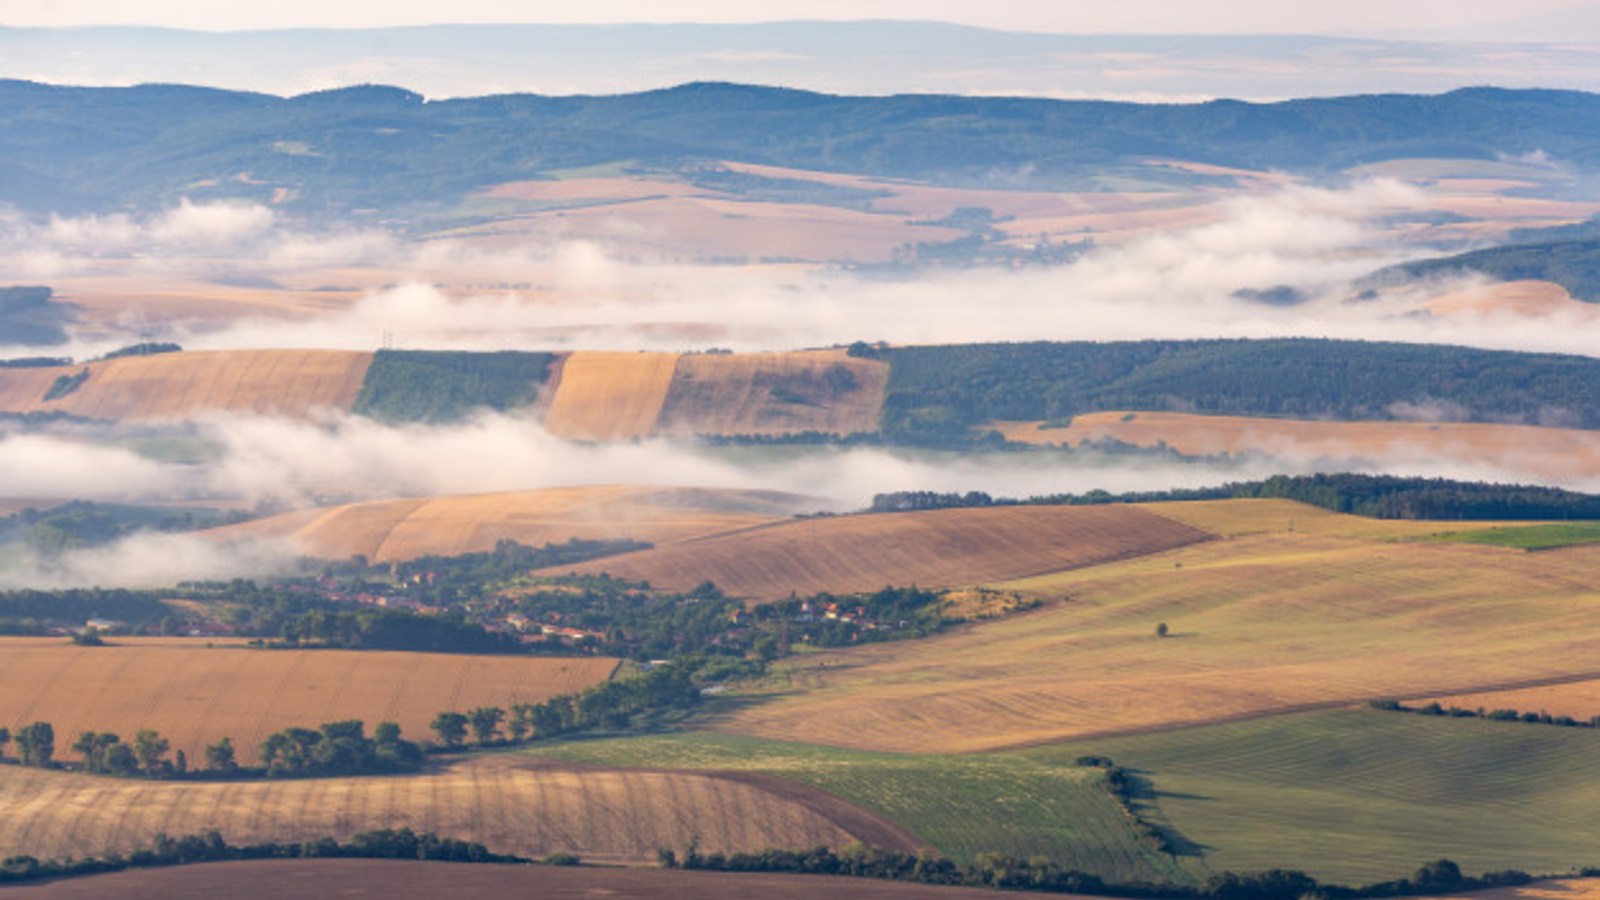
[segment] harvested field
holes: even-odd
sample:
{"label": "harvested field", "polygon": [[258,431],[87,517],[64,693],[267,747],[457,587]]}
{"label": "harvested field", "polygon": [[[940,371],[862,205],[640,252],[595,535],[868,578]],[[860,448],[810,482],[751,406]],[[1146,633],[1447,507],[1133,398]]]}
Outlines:
{"label": "harvested field", "polygon": [[[44,369],[0,369],[0,410],[11,412],[59,411],[84,417],[133,422],[175,421],[214,411],[306,417],[318,410],[348,410],[354,401],[371,360],[371,353],[315,350],[243,350],[177,353],[127,357],[87,365]],[[90,374],[80,387],[59,399],[46,402],[43,395],[57,377],[74,375],[86,369]]]}
{"label": "harvested field", "polygon": [[1502,691],[1430,696],[1406,701],[1406,705],[1421,705],[1435,701],[1444,706],[1489,710],[1511,709],[1520,712],[1547,713],[1553,717],[1566,716],[1582,722],[1588,722],[1600,715],[1600,678]]}
{"label": "harvested field", "polygon": [[1340,514],[1315,506],[1280,498],[1210,501],[1175,501],[1140,504],[1141,508],[1225,537],[1271,534],[1294,534],[1381,541],[1393,541],[1431,538],[1469,529],[1487,529],[1495,527],[1495,523],[1485,522],[1466,523],[1417,520],[1383,520]]}
{"label": "harvested field", "polygon": [[38,720],[49,721],[56,731],[59,757],[71,758],[65,748],[83,731],[109,731],[129,738],[142,727],[157,729],[191,760],[200,761],[205,745],[230,736],[243,763],[254,763],[259,744],[268,734],[289,726],[316,727],[326,722],[357,718],[372,727],[381,721],[396,721],[413,741],[427,737],[429,724],[438,712],[542,700],[606,681],[617,667],[613,659],[459,655],[379,651],[307,650],[263,650],[235,645],[207,647],[197,639],[116,638],[104,647],[78,647],[61,638],[0,638],[0,723],[13,728]]}
{"label": "harvested field", "polygon": [[1493,282],[1430,298],[1424,308],[1432,315],[1448,315],[1461,313],[1537,317],[1558,314],[1591,318],[1600,316],[1595,305],[1573,299],[1566,288],[1551,281],[1526,281]]}
{"label": "harvested field", "polygon": [[850,357],[843,349],[789,353],[699,354],[681,356],[656,430],[668,434],[769,435],[814,432],[846,434],[878,430],[889,366],[884,362]]}
{"label": "harvested field", "polygon": [[1208,533],[1129,506],[1081,507],[1015,506],[813,518],[763,526],[589,562],[574,568],[649,581],[654,585],[686,590],[708,579],[733,596],[765,600],[824,592],[838,593],[876,590],[887,585],[915,585],[926,588],[958,586],[1087,566],[1157,552],[1209,539]]}
{"label": "harvested field", "polygon": [[992,422],[1009,440],[1033,444],[1080,445],[1084,442],[1110,439],[1147,448],[1161,443],[1183,454],[1200,456],[1257,452],[1300,459],[1356,460],[1364,458],[1438,460],[1494,466],[1552,477],[1600,477],[1600,431],[1517,425],[1375,421],[1350,422],[1120,411],[1080,414],[1065,428],[1044,428],[1037,422]]}
{"label": "harvested field", "polygon": [[541,763],[513,754],[477,757],[422,774],[328,779],[180,783],[114,779],[12,766],[0,767],[0,795],[6,798],[7,814],[0,823],[0,857],[26,853],[40,857],[80,856],[145,846],[158,831],[177,836],[216,828],[230,844],[347,836],[367,830],[404,827],[482,843],[494,851],[534,857],[565,851],[599,863],[653,863],[657,847],[684,847],[697,836],[704,851],[756,851],[768,846],[844,845],[858,838],[820,810],[851,813],[862,824],[879,820],[799,785],[785,785],[786,797],[750,781],[696,773],[619,771]]}
{"label": "harvested field", "polygon": [[573,440],[611,441],[641,438],[649,435],[655,427],[667,397],[678,358],[677,354],[582,351],[569,355],[563,362],[544,425],[552,434]]}
{"label": "harvested field", "polygon": [[382,500],[316,510],[299,511],[205,532],[220,539],[249,538],[289,538],[305,554],[326,559],[344,559],[357,554],[379,562],[492,550],[497,541],[505,539],[535,546],[577,538],[592,540],[633,539],[659,545],[772,522],[797,510],[804,499],[779,492],[631,486],[594,486],[416,499]]}
{"label": "harvested field", "polygon": [[[924,752],[975,751],[1068,738],[1164,729],[1383,698],[1500,689],[1554,680],[1600,678],[1600,548],[1589,546],[1530,553],[1493,547],[1353,538],[1296,531],[1267,530],[1090,568],[994,585],[1057,599],[1036,611],[912,642],[866,646],[795,659],[781,666],[774,699],[736,711],[716,726],[735,733],[865,748]],[[1229,509],[1236,501],[1176,506]],[[1168,623],[1172,637],[1154,636],[1161,622]]]}
{"label": "harvested field", "polygon": [[[862,900],[994,900],[992,889],[935,886],[816,875],[711,872],[672,870],[483,865],[409,861],[316,859],[229,862],[139,870],[6,888],[6,896],[20,900],[95,900],[111,896],[126,900],[171,900],[183,897],[250,897],[259,900],[299,900],[372,895],[404,900],[449,897],[458,900],[504,900],[508,897],[536,897],[542,900],[585,900],[599,896],[621,900],[711,900],[758,897],[768,900],[811,900],[816,897],[845,895]],[[1005,896],[1085,899],[1077,895],[1007,891]],[[1491,900],[1558,900],[1555,896],[1524,894]],[[1593,900],[1585,896],[1563,896],[1560,900]]]}

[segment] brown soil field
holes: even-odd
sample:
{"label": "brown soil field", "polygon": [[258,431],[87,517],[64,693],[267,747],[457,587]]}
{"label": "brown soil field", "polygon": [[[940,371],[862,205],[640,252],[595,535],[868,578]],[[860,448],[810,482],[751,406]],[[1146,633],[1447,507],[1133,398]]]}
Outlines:
{"label": "brown soil field", "polygon": [[[799,658],[780,667],[770,699],[732,712],[716,726],[730,732],[882,750],[965,753],[1056,740],[1182,727],[1292,711],[1355,704],[1378,698],[1462,694],[1565,680],[1594,681],[1600,671],[1600,547],[1571,548],[1532,554],[1498,548],[1362,536],[1361,519],[1344,533],[1334,524],[1313,532],[1277,530],[1284,504],[1239,506],[1241,500],[1169,505],[1225,512],[1184,516],[1191,521],[1263,516],[1260,530],[1135,559],[995,585],[1053,599],[1031,613],[976,624],[919,641],[873,645]],[[1307,511],[1307,520],[1348,518]],[[1163,621],[1172,636],[1154,636]]]}
{"label": "brown soil field", "polygon": [[570,354],[565,360],[543,424],[553,435],[576,440],[611,441],[641,438],[649,435],[655,427],[668,394],[678,358],[677,354],[582,351]]}
{"label": "brown soil field", "polygon": [[230,736],[242,762],[254,762],[259,744],[271,733],[289,726],[319,727],[322,723],[357,718],[370,728],[382,721],[395,721],[413,741],[429,737],[428,723],[441,711],[539,701],[606,681],[618,665],[613,659],[465,655],[375,651],[311,650],[265,650],[233,645],[206,646],[198,639],[115,638],[103,647],[78,647],[62,638],[0,638],[0,722],[14,729],[39,719],[53,724],[59,757],[69,759],[71,742],[83,731],[111,731],[127,739],[144,726],[158,730],[198,765],[205,745]]}
{"label": "brown soil field", "polygon": [[1568,716],[1584,723],[1600,715],[1600,679],[1499,691],[1437,696],[1405,701],[1409,705],[1424,704],[1435,701],[1444,706],[1455,706],[1468,709],[1482,708],[1486,710],[1513,709],[1519,712],[1541,712],[1556,716]]}
{"label": "brown soil field", "polygon": [[[220,782],[169,782],[118,779],[13,766],[0,767],[0,795],[6,798],[7,815],[0,822],[0,857],[26,853],[42,858],[86,855],[146,846],[157,832],[180,835],[216,828],[231,844],[347,836],[371,829],[404,827],[486,844],[491,850],[538,858],[554,852],[574,853],[594,862],[632,864],[654,862],[657,847],[683,848],[697,835],[703,851],[756,851],[768,846],[834,846],[902,834],[881,820],[817,790],[777,779],[754,780],[702,773],[607,769],[551,764],[513,753],[474,757],[419,774],[346,778]],[[840,821],[858,826],[859,836]]]}
{"label": "brown soil field", "polygon": [[998,422],[989,424],[1011,440],[1025,443],[1076,445],[1106,438],[1145,447],[1162,444],[1189,456],[1256,452],[1300,458],[1324,458],[1330,460],[1416,458],[1482,464],[1554,477],[1592,477],[1600,475],[1600,431],[1475,423],[1380,422],[1346,422],[1118,411],[1079,415],[1066,428],[1042,428],[1039,422]]}
{"label": "brown soil field", "polygon": [[787,353],[695,354],[680,356],[656,431],[669,434],[766,435],[813,431],[840,434],[877,431],[888,377],[888,365],[880,361],[852,358],[842,349]]}
{"label": "brown soil field", "polygon": [[[711,900],[758,897],[768,900],[809,900],[826,896],[876,900],[994,900],[995,890],[937,886],[815,875],[756,873],[724,873],[643,868],[624,869],[577,867],[484,865],[405,861],[315,859],[299,860],[244,861],[137,870],[5,888],[6,897],[18,900],[176,900],[180,898],[250,897],[259,900],[305,900],[372,895],[405,900],[446,897],[456,900],[504,900],[509,897],[536,897],[545,900],[587,900],[601,896],[618,900]],[[1590,895],[1517,893],[1483,900],[1595,900]],[[1007,891],[1003,896],[1085,899],[1078,895]]]}
{"label": "brown soil field", "polygon": [[[121,358],[87,365],[42,369],[0,369],[0,409],[11,412],[58,411],[91,418],[136,422],[174,421],[213,411],[306,417],[318,410],[347,410],[352,406],[371,360],[371,353],[315,350],[244,350],[173,353]],[[89,378],[72,393],[47,403],[42,396],[58,376],[76,374],[87,367]]]}
{"label": "brown soil field", "polygon": [[1600,308],[1573,298],[1562,285],[1544,281],[1516,281],[1491,283],[1430,298],[1424,308],[1430,314],[1440,316],[1468,313],[1472,314],[1507,315],[1538,318],[1558,314],[1594,321],[1600,318]]}
{"label": "brown soil field", "polygon": [[620,202],[670,196],[676,197],[710,193],[683,182],[633,178],[572,178],[563,180],[510,182],[498,185],[485,192],[483,196],[540,203],[559,204],[589,201]]}
{"label": "brown soil field", "polygon": [[915,585],[926,588],[961,586],[1087,566],[1157,552],[1211,538],[1206,532],[1128,505],[1093,507],[1004,507],[819,517],[768,525],[589,562],[574,568],[647,581],[658,586],[687,589],[709,578],[732,596],[764,600],[825,592],[840,593],[876,590],[887,585]]}
{"label": "brown soil field", "polygon": [[796,512],[804,498],[778,492],[632,486],[594,486],[416,499],[381,500],[317,510],[303,510],[205,532],[218,539],[289,538],[304,554],[325,559],[344,559],[360,554],[377,563],[433,554],[446,555],[492,550],[497,540],[508,539],[535,546],[572,539],[633,539],[660,545],[771,522]]}

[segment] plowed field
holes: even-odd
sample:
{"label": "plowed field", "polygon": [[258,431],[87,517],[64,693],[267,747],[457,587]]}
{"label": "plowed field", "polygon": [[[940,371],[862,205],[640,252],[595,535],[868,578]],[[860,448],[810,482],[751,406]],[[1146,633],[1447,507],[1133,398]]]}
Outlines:
{"label": "plowed field", "polygon": [[650,434],[655,427],[668,394],[678,357],[674,354],[582,351],[566,357],[544,424],[553,435],[578,440],[607,441],[641,438]]}
{"label": "plowed field", "polygon": [[[731,715],[720,728],[767,737],[906,751],[971,751],[1064,738],[1168,728],[1395,696],[1412,697],[1527,685],[1558,678],[1600,677],[1600,547],[1576,547],[1531,554],[1502,548],[1342,537],[1330,527],[1320,534],[1275,530],[1188,546],[1162,554],[1001,584],[1007,588],[1062,598],[1037,611],[917,641],[854,648],[789,662],[777,698]],[[1172,636],[1156,638],[1156,626],[1165,622]],[[1234,501],[1189,506],[1227,509]]]}
{"label": "plowed field", "polygon": [[1130,506],[1080,507],[1019,506],[827,517],[790,521],[589,562],[578,569],[649,581],[654,585],[685,589],[709,579],[733,596],[773,600],[795,594],[876,590],[886,585],[957,586],[1075,568],[1156,552],[1208,539],[1208,533]]}
{"label": "plowed field", "polygon": [[[87,365],[44,369],[0,369],[0,409],[10,412],[59,411],[86,417],[135,422],[182,420],[213,411],[304,417],[319,409],[348,410],[358,393],[372,354],[357,352],[313,350],[243,350],[160,354],[121,358]],[[88,378],[73,392],[47,403],[43,396],[58,376],[69,376],[88,369]]]}
{"label": "plowed field", "polygon": [[653,863],[657,847],[683,848],[696,836],[704,851],[757,851],[765,847],[842,846],[859,838],[834,819],[852,820],[872,838],[881,821],[817,791],[773,779],[777,792],[754,780],[658,771],[620,771],[535,763],[515,754],[476,758],[425,774],[331,779],[182,783],[115,779],[13,766],[0,768],[0,796],[5,796],[7,813],[0,822],[0,857],[26,853],[42,858],[86,855],[147,846],[158,831],[177,836],[216,828],[230,844],[347,836],[366,830],[407,827],[485,844],[492,850],[539,858],[560,850],[602,863]]}
{"label": "plowed field", "polygon": [[305,554],[330,560],[362,555],[377,563],[434,554],[447,555],[492,550],[496,542],[505,538],[533,546],[573,539],[631,539],[662,545],[695,537],[768,523],[795,510],[801,498],[777,492],[622,486],[594,486],[488,494],[374,501],[319,510],[299,511],[207,532],[219,538],[290,538]]}
{"label": "plowed field", "polygon": [[0,723],[13,728],[41,719],[54,725],[58,758],[71,759],[67,748],[81,731],[111,731],[127,739],[143,726],[158,730],[197,764],[206,745],[230,736],[242,762],[254,762],[260,742],[270,733],[291,726],[316,727],[323,723],[356,717],[371,727],[382,721],[396,721],[411,740],[425,739],[433,717],[440,711],[537,701],[590,686],[610,678],[617,661],[603,658],[550,658],[327,650],[264,650],[238,646],[207,647],[195,639],[116,638],[104,647],[77,647],[60,638],[2,638],[0,647]]}
{"label": "plowed field", "polygon": [[680,356],[658,427],[660,432],[729,435],[757,434],[768,435],[813,431],[840,434],[877,431],[888,377],[887,363],[850,357],[843,349],[792,353],[700,354]]}

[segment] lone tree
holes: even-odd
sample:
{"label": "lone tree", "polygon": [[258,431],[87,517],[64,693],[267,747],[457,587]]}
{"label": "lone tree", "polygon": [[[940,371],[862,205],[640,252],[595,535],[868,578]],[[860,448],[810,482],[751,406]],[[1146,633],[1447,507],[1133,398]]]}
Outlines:
{"label": "lone tree", "polygon": [[467,734],[468,716],[458,712],[440,712],[429,726],[437,735],[444,746],[450,748],[459,748],[463,743]]}
{"label": "lone tree", "polygon": [[1162,622],[1157,625],[1155,633],[1157,637],[1166,638],[1170,633],[1168,623]]}
{"label": "lone tree", "polygon": [[5,727],[0,727],[0,760],[4,760],[4,751],[6,746],[11,742],[12,738],[10,730]]}

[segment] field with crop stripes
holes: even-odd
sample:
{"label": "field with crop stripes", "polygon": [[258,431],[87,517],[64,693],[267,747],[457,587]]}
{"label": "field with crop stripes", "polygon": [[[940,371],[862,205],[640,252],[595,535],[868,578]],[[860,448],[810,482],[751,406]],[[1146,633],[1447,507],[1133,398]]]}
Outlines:
{"label": "field with crop stripes", "polygon": [[533,546],[572,540],[632,539],[659,545],[771,522],[797,509],[801,498],[780,492],[626,486],[594,486],[412,499],[384,500],[287,513],[206,532],[216,538],[289,538],[303,554],[326,559],[344,559],[360,554],[375,562],[410,559],[429,554],[450,555],[491,550],[502,538]]}
{"label": "field with crop stripes", "polygon": [[[58,411],[85,417],[134,422],[187,420],[210,411],[304,417],[318,410],[348,410],[354,401],[371,360],[371,353],[319,350],[242,350],[175,353],[125,357],[88,365],[41,369],[0,369],[0,408],[8,412]],[[89,376],[76,390],[50,402],[42,399],[56,377],[73,375],[87,369]]]}
{"label": "field with crop stripes", "polygon": [[678,358],[676,354],[581,351],[567,356],[561,365],[557,383],[543,423],[556,436],[577,440],[596,441],[628,440],[649,436],[655,427],[666,399]]}
{"label": "field with crop stripes", "polygon": [[[777,667],[770,700],[742,708],[715,726],[729,732],[877,749],[924,752],[975,751],[1067,738],[1199,724],[1381,698],[1504,688],[1557,679],[1600,676],[1593,636],[1600,628],[1600,547],[1578,547],[1532,554],[1492,547],[1341,537],[1326,533],[1266,531],[1072,571],[999,583],[1000,587],[1055,599],[1033,612],[961,628],[925,640],[872,645],[798,657]],[[1160,623],[1169,625],[1169,638],[1155,635]],[[1283,506],[1263,508],[1275,517]]]}
{"label": "field with crop stripes", "polygon": [[456,655],[381,651],[303,650],[261,650],[237,645],[208,647],[193,639],[115,638],[102,647],[78,647],[61,638],[0,638],[0,723],[13,729],[37,720],[51,722],[57,736],[58,758],[74,759],[66,749],[82,731],[111,731],[129,740],[140,727],[157,729],[198,766],[205,746],[227,736],[233,740],[242,763],[254,762],[259,744],[270,734],[288,726],[316,727],[331,720],[362,719],[370,729],[381,721],[395,721],[413,741],[429,737],[428,725],[438,712],[543,700],[609,679],[618,664],[612,659]]}
{"label": "field with crop stripes", "polygon": [[1144,735],[1075,742],[1023,753],[1039,763],[1064,762],[1081,753],[1101,753],[1140,771],[1152,781],[1163,818],[1204,851],[1184,862],[1194,869],[1246,871],[1277,867],[1300,868],[1323,880],[1354,884],[1407,876],[1424,862],[1449,857],[1470,873],[1508,868],[1551,874],[1597,863],[1594,835],[1600,832],[1600,731],[1345,709]]}
{"label": "field with crop stripes", "polygon": [[1042,854],[1067,868],[1077,868],[1117,880],[1186,879],[1188,875],[1135,835],[1126,817],[1106,791],[1104,771],[1056,759],[1041,762],[1015,754],[984,756],[898,755],[707,734],[687,734],[566,743],[531,751],[539,755],[622,767],[661,766],[689,770],[758,772],[811,785],[902,825],[948,857],[968,863],[981,852],[998,851],[1025,857]]}
{"label": "field with crop stripes", "polygon": [[685,589],[710,579],[730,595],[767,600],[799,595],[876,590],[886,585],[956,586],[1063,570],[1152,553],[1209,539],[1208,533],[1130,506],[1078,507],[1017,506],[838,516],[795,520],[584,563],[578,569],[649,581],[654,585]]}
{"label": "field with crop stripes", "polygon": [[501,754],[474,758],[421,774],[320,779],[187,783],[107,778],[13,766],[0,767],[0,793],[7,811],[0,821],[0,857],[26,853],[40,858],[89,855],[146,846],[158,832],[176,836],[216,828],[230,844],[300,840],[327,835],[342,838],[365,830],[407,827],[485,844],[493,851],[536,857],[566,851],[600,863],[653,863],[657,847],[684,847],[697,836],[704,851],[756,851],[768,846],[844,845],[858,838],[830,817],[840,804],[802,795],[775,793],[758,784],[701,774],[653,771],[623,772],[535,764],[519,756]]}
{"label": "field with crop stripes", "polygon": [[789,353],[697,354],[680,356],[657,430],[667,434],[763,435],[809,432],[844,434],[878,431],[889,367],[884,362],[849,357],[843,349]]}

